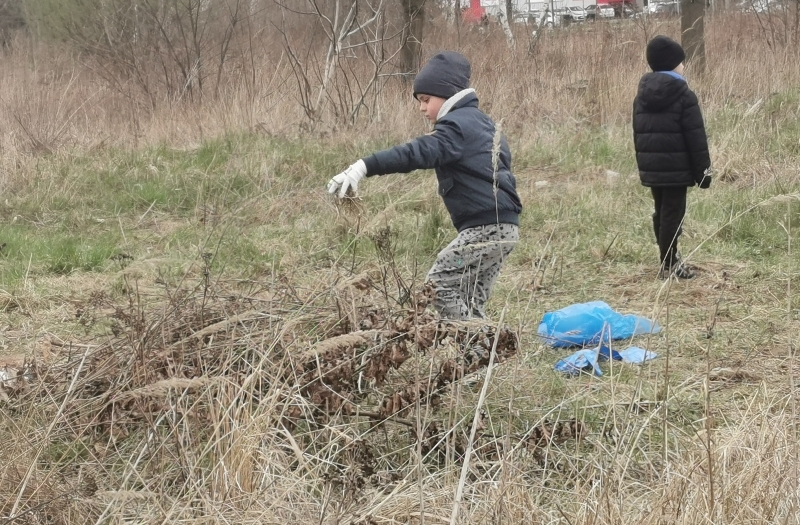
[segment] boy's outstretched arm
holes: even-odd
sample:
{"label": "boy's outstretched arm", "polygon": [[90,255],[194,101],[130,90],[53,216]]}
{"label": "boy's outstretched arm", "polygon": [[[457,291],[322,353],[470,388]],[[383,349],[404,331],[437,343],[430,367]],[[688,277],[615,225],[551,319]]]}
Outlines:
{"label": "boy's outstretched arm", "polygon": [[464,135],[458,124],[452,121],[446,120],[437,123],[431,133],[416,138],[406,143],[377,152],[364,159],[368,172],[367,176],[380,175],[396,173],[406,173],[419,169],[430,169],[457,161],[462,157],[465,140]]}
{"label": "boy's outstretched arm", "polygon": [[395,173],[406,173],[419,169],[429,169],[461,159],[464,140],[463,133],[456,123],[450,121],[438,122],[432,133],[418,137],[406,143],[379,151],[356,162],[328,182],[327,189],[330,194],[338,193],[339,198],[344,198],[349,188],[356,192],[359,181],[365,177]]}

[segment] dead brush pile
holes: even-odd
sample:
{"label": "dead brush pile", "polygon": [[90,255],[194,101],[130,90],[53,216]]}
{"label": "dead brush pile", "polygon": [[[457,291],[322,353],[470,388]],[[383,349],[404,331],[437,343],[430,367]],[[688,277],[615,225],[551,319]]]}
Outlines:
{"label": "dead brush pile", "polygon": [[[514,357],[519,349],[518,337],[511,329],[473,322],[450,322],[437,319],[430,308],[431,289],[425,289],[400,306],[392,305],[367,276],[358,276],[320,293],[304,296],[288,284],[231,293],[232,284],[201,282],[194,288],[162,288],[163,294],[151,297],[130,286],[122,303],[98,292],[75,313],[88,330],[104,334],[80,343],[68,343],[52,335],[49,342],[58,349],[58,357],[48,363],[33,358],[1,384],[5,414],[36,413],[25,420],[44,436],[39,443],[9,454],[35,453],[27,467],[2,457],[4,484],[0,485],[0,515],[53,511],[39,496],[52,493],[50,473],[28,497],[24,495],[37,486],[34,464],[46,461],[51,472],[70,480],[67,493],[91,495],[99,489],[129,490],[109,461],[134,450],[157,466],[138,473],[136,484],[151,494],[181,494],[198,477],[215,469],[203,464],[236,430],[234,422],[258,412],[263,431],[279,434],[287,457],[301,458],[328,447],[322,479],[344,486],[346,493],[397,475],[407,457],[397,459],[398,449],[419,450],[429,462],[456,461],[465,453],[467,432],[443,407],[453,407],[459,381],[486,368],[493,351],[495,365]],[[552,426],[542,425],[519,437],[514,446],[536,450],[583,434],[581,423],[567,422]],[[495,440],[480,418],[475,452],[488,460],[497,455]],[[238,468],[256,468],[252,461]],[[98,505],[90,515],[102,514]],[[331,442],[340,442],[333,454]]]}

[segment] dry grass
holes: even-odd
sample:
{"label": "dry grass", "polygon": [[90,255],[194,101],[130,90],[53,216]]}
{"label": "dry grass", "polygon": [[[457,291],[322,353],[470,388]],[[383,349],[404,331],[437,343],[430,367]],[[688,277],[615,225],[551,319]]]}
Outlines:
{"label": "dry grass", "polygon": [[[88,191],[79,174],[64,168],[75,157],[93,170],[112,173],[131,156],[145,164],[151,179],[170,179],[171,188],[247,174],[259,190],[226,207],[223,189],[184,215],[151,205],[115,216],[134,261],[61,276],[42,274],[34,263],[17,284],[0,284],[0,349],[6,356],[0,404],[0,518],[13,523],[450,523],[466,451],[473,446],[456,523],[796,523],[798,497],[796,381],[795,232],[798,173],[796,86],[800,85],[797,48],[767,44],[760,25],[751,16],[718,16],[707,22],[708,71],[703,77],[688,72],[707,117],[718,176],[712,195],[692,193],[683,249],[700,270],[695,282],[676,284],[654,280],[654,247],[646,242],[649,202],[638,186],[629,152],[629,114],[648,36],[679,31],[676,20],[588,25],[542,35],[531,52],[521,27],[513,54],[500,31],[485,33],[431,27],[424,50],[456,47],[470,56],[480,102],[507,130],[524,204],[523,239],[505,269],[489,308],[515,330],[501,341],[481,412],[476,411],[495,328],[440,326],[414,301],[423,267],[450,233],[438,218],[433,182],[414,175],[369,182],[369,196],[352,207],[337,208],[316,191],[344,159],[425,131],[405,85],[392,79],[382,92],[374,119],[347,128],[328,113],[308,132],[290,71],[274,48],[274,35],[260,34],[256,83],[234,73],[219,98],[191,104],[160,99],[154,106],[107,83],[67,51],[20,39],[6,57],[0,93],[3,138],[0,181],[2,219],[31,218],[16,208],[33,194],[45,205],[32,219],[43,228],[60,219],[47,203],[60,194],[80,201]],[[660,358],[642,367],[614,366],[601,378],[564,379],[551,371],[559,355],[534,337],[542,312],[598,297],[625,311],[657,318],[666,331],[633,343],[657,352]],[[283,257],[256,277],[212,264],[224,239],[255,238],[261,258],[273,249]],[[172,152],[199,157],[208,141],[225,134],[257,145],[238,149],[194,179],[166,160]],[[465,334],[482,338],[476,360],[459,355]],[[203,233],[186,241],[178,234],[190,226]],[[465,365],[467,381],[451,367]]]}

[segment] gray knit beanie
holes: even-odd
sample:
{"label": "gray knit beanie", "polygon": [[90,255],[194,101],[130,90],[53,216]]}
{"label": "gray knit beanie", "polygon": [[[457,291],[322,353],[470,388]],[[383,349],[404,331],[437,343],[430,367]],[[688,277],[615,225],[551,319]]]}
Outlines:
{"label": "gray knit beanie", "polygon": [[468,88],[471,74],[471,67],[469,62],[462,54],[451,51],[444,51],[435,55],[425,64],[416,77],[413,84],[413,95],[416,100],[420,93],[447,99],[459,92]]}

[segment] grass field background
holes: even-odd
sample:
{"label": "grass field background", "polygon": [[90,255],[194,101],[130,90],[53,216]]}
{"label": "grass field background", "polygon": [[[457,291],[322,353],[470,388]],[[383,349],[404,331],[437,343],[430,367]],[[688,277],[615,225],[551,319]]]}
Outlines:
{"label": "grass field background", "polygon": [[[361,156],[428,131],[405,85],[388,80],[372,115],[348,127],[327,114],[309,130],[288,68],[265,52],[258,95],[246,97],[234,79],[216,101],[145,106],[100,82],[95,72],[68,51],[23,38],[4,58],[8,69],[0,83],[4,135],[0,192],[0,360],[11,369],[37,372],[0,395],[0,518],[26,523],[449,523],[465,462],[449,443],[444,459],[425,454],[410,432],[436,420],[465,440],[477,408],[482,410],[481,446],[466,468],[457,523],[796,523],[798,513],[797,302],[795,298],[800,187],[800,55],[794,45],[781,45],[752,16],[739,14],[707,20],[708,71],[686,73],[705,114],[715,175],[710,190],[690,189],[681,252],[699,270],[696,280],[659,281],[649,192],[638,183],[631,142],[630,109],[650,35],[678,33],[677,20],[596,24],[546,33],[532,49],[521,27],[513,54],[499,31],[459,33],[434,25],[422,49],[458,48],[473,61],[473,79],[483,108],[502,125],[510,144],[523,210],[520,243],[509,259],[487,308],[491,316],[515,329],[521,343],[517,356],[452,387],[440,408],[419,406],[384,424],[340,412],[322,419],[299,400],[306,422],[291,428],[283,424],[289,383],[277,381],[286,363],[373,309],[396,313],[407,307],[407,292],[418,290],[435,255],[456,235],[438,196],[432,171],[375,178],[360,183],[360,202],[342,206],[323,191],[327,180]],[[659,354],[644,366],[605,363],[603,377],[562,378],[552,366],[570,351],[548,348],[535,335],[543,313],[591,299],[659,321],[662,333],[627,341]],[[568,420],[582,422],[584,435],[532,450],[521,445],[533,429]],[[227,328],[177,357],[161,355],[207,314]],[[418,353],[392,379],[398,384],[419,384],[429,378],[435,358]],[[373,283],[365,292],[343,291],[356,277]],[[100,348],[117,368],[94,369]],[[101,383],[107,396],[86,401]]]}

